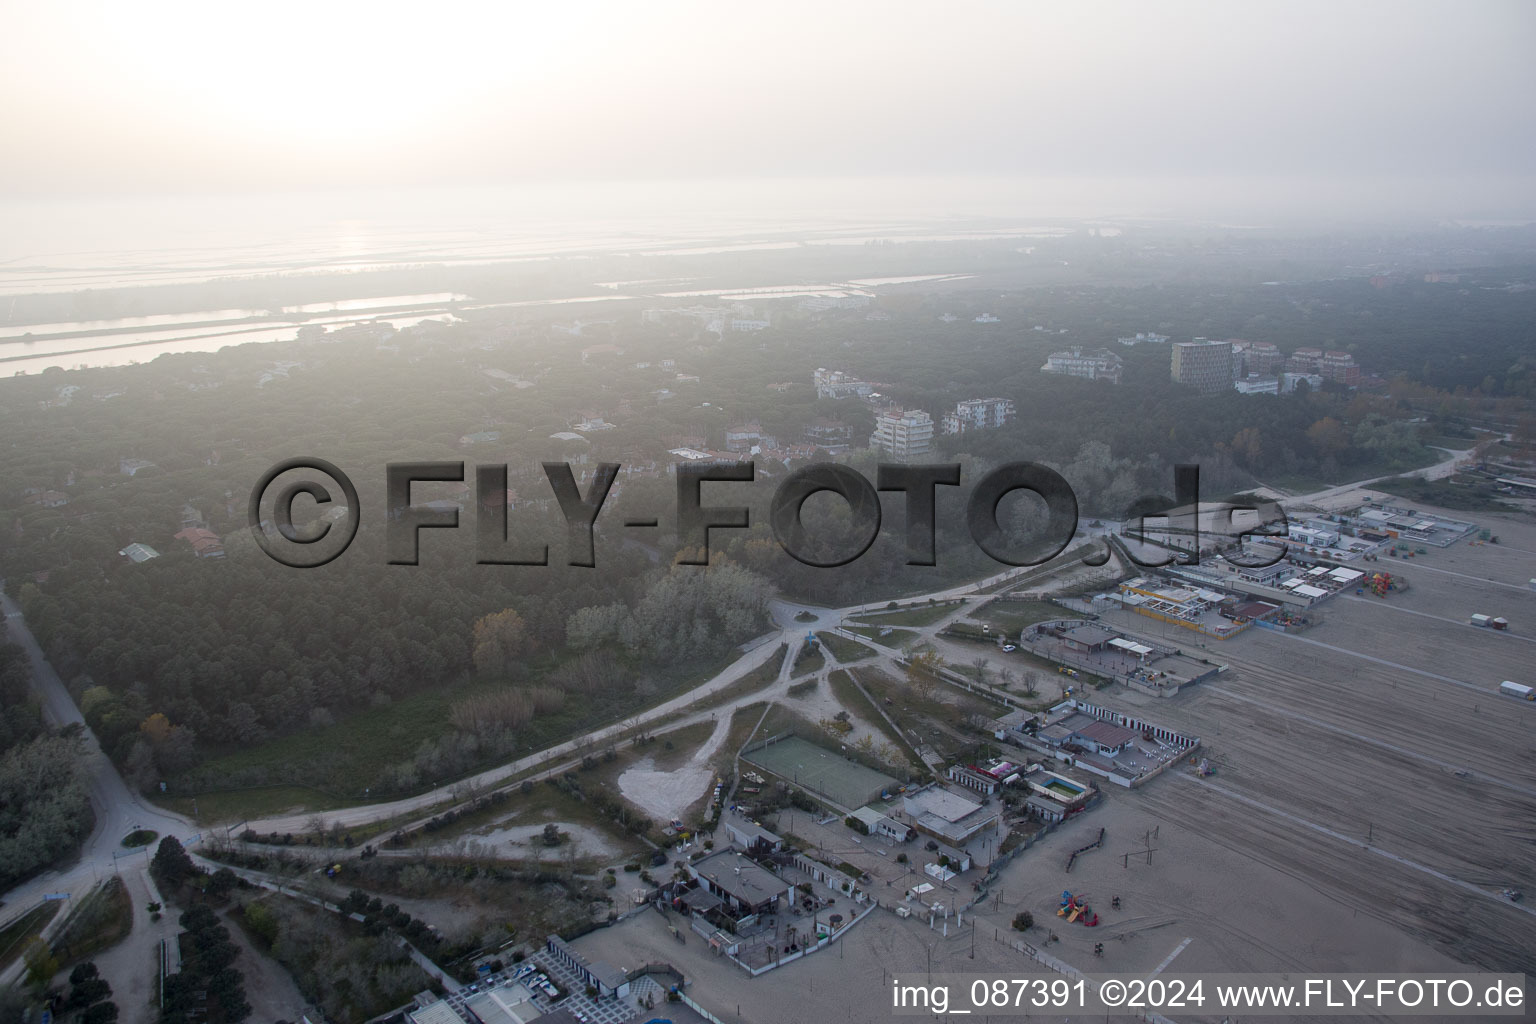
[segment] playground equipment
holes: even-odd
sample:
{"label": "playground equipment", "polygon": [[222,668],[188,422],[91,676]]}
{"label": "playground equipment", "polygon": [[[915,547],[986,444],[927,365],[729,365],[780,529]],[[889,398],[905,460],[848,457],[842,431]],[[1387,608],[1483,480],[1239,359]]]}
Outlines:
{"label": "playground equipment", "polygon": [[1079,922],[1088,927],[1095,927],[1099,922],[1098,916],[1086,902],[1086,897],[1080,896],[1075,896],[1069,891],[1063,890],[1061,905],[1058,910],[1058,917],[1064,917],[1070,923]]}
{"label": "playground equipment", "polygon": [[1407,585],[1403,580],[1385,571],[1367,573],[1357,589],[1357,594],[1362,589],[1367,589],[1379,597],[1385,597],[1388,592],[1407,590]]}

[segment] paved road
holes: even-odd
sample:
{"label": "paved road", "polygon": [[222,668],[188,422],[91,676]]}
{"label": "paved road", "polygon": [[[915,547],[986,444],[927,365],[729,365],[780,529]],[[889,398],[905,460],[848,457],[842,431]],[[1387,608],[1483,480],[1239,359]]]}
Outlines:
{"label": "paved road", "polygon": [[[0,910],[0,928],[36,905],[46,893],[68,892],[78,901],[102,878],[119,869],[130,873],[141,870],[149,851],[143,847],[132,852],[121,847],[121,839],[134,829],[145,828],[187,839],[194,830],[184,818],[154,806],[128,787],[87,727],[73,699],[41,651],[12,599],[0,593],[8,640],[24,648],[30,661],[34,686],[46,721],[56,727],[78,722],[85,731],[86,754],[83,761],[89,780],[89,794],[96,819],[94,828],[74,862],[51,869],[5,893]],[[71,907],[67,906],[53,921],[60,925]],[[144,962],[153,962],[146,952]],[[8,979],[0,974],[0,983]]]}

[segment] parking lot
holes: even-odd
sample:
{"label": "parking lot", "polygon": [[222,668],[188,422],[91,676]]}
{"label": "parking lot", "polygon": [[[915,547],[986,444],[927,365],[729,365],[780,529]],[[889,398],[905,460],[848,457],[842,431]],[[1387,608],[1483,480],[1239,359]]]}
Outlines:
{"label": "parking lot", "polygon": [[[567,1010],[580,1022],[594,1024],[623,1024],[635,1015],[635,1006],[625,999],[594,999],[586,994],[585,985],[572,971],[550,957],[536,956],[498,972],[490,974],[456,992],[444,997],[444,1001],[468,1024],[481,1024],[466,1004],[478,994],[495,989],[507,990],[510,1002],[521,1001],[525,993],[542,1012],[558,1007]],[[540,975],[546,976],[560,995],[553,999],[539,987],[535,980]]]}

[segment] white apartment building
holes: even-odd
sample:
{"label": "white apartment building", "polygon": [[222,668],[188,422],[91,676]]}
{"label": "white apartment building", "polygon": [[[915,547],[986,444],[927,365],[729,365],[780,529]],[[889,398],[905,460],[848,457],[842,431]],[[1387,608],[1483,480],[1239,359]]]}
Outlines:
{"label": "white apartment building", "polygon": [[934,426],[931,416],[926,411],[891,409],[877,415],[875,430],[870,439],[870,447],[879,450],[897,460],[909,460],[926,456],[931,452]]}
{"label": "white apartment building", "polygon": [[1085,352],[1080,346],[1066,350],[1052,353],[1041,368],[1041,372],[1092,379],[1103,379],[1118,384],[1121,378],[1122,361],[1119,356],[1104,350]]}
{"label": "white apartment building", "polygon": [[954,410],[943,417],[943,432],[947,434],[962,434],[972,430],[991,429],[1003,426],[1014,418],[1016,411],[1014,402],[1009,399],[995,397],[969,400],[958,403]]}
{"label": "white apartment building", "polygon": [[1278,378],[1271,376],[1262,376],[1255,374],[1238,380],[1233,383],[1234,389],[1243,394],[1269,394],[1278,395],[1280,391],[1280,382]]}

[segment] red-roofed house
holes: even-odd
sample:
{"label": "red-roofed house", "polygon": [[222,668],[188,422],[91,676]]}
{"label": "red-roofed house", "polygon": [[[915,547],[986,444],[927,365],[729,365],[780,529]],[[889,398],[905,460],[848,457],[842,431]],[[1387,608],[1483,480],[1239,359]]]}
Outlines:
{"label": "red-roofed house", "polygon": [[180,531],[174,535],[176,539],[187,541],[192,547],[196,556],[201,558],[212,557],[223,557],[225,553],[221,541],[218,536],[208,529],[199,527],[190,527]]}

